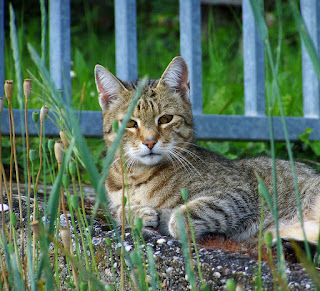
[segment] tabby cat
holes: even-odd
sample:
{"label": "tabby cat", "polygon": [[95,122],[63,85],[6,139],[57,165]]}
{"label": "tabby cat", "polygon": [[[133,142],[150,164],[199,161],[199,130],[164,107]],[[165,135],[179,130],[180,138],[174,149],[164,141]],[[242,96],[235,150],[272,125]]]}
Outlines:
{"label": "tabby cat", "polygon": [[[207,234],[216,234],[240,241],[256,239],[260,223],[261,200],[258,191],[257,173],[263,180],[272,194],[273,184],[271,174],[272,170],[271,159],[266,157],[232,160],[226,158],[195,145],[192,113],[189,97],[189,88],[188,69],[183,57],[174,57],[159,80],[152,80],[146,85],[129,122],[123,137],[123,147],[127,170],[132,219],[140,216],[144,226],[154,228],[163,234],[178,238],[177,209],[186,217],[186,209],[180,193],[182,188],[189,189],[189,199],[187,204],[192,220],[196,238],[200,238]],[[137,83],[122,82],[100,64],[95,69],[95,79],[103,115],[104,140],[109,148],[116,135],[112,128],[112,123],[115,119],[121,123],[135,92]],[[279,215],[280,235],[287,238],[303,239],[298,215],[296,198],[289,161],[277,160],[278,211]],[[320,175],[314,170],[301,163],[295,164],[301,199],[305,230],[309,241],[314,242],[318,241],[320,214]],[[122,193],[122,174],[119,154],[111,166],[106,182],[106,188],[112,204],[117,210],[118,218],[122,215],[121,201]],[[264,231],[275,232],[275,223],[267,206],[263,226]]]}

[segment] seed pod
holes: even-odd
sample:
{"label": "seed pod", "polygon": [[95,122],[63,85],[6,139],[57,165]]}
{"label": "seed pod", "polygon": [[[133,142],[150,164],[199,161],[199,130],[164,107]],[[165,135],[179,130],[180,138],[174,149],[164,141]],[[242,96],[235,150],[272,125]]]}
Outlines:
{"label": "seed pod", "polygon": [[76,212],[79,208],[79,196],[77,195],[73,195],[69,198],[71,199],[71,205],[72,207]]}
{"label": "seed pod", "polygon": [[37,151],[32,149],[33,150],[29,150],[29,157],[32,164],[36,161],[37,157]]}
{"label": "seed pod", "polygon": [[2,97],[0,97],[0,117],[3,111],[4,105],[4,98]]}
{"label": "seed pod", "polygon": [[185,202],[188,200],[188,189],[184,188],[182,190],[181,188],[181,193],[182,197]]}
{"label": "seed pod", "polygon": [[44,121],[48,116],[49,109],[48,106],[44,105],[44,107],[43,105],[40,111],[40,122],[42,122],[43,124]]}
{"label": "seed pod", "polygon": [[10,221],[13,227],[15,228],[16,226],[16,214],[15,213],[11,213],[10,216]]}
{"label": "seed pod", "polygon": [[118,121],[113,121],[112,124],[112,128],[114,132],[117,132],[119,128],[119,124]]}
{"label": "seed pod", "polygon": [[64,152],[64,146],[61,140],[57,141],[56,140],[54,147],[55,156],[58,163],[59,164],[61,164],[63,160]]}
{"label": "seed pod", "polygon": [[30,97],[32,88],[32,80],[30,79],[25,79],[24,81],[23,88],[24,94],[27,100]]}
{"label": "seed pod", "polygon": [[272,246],[272,244],[273,236],[271,232],[266,232],[264,236],[265,243],[268,248],[271,248]]}
{"label": "seed pod", "polygon": [[111,240],[108,236],[105,240],[106,240],[106,243],[108,247],[111,247]]}
{"label": "seed pod", "polygon": [[70,178],[69,174],[65,174],[67,173],[63,174],[62,181],[63,186],[65,189],[69,188],[70,182]]}
{"label": "seed pod", "polygon": [[62,131],[59,132],[59,133],[61,141],[63,142],[65,148],[68,149],[69,145],[68,139],[67,138],[64,132]]}
{"label": "seed pod", "polygon": [[69,174],[73,177],[75,176],[76,172],[76,165],[75,163],[71,161],[70,163],[69,161]]}
{"label": "seed pod", "polygon": [[39,120],[39,112],[37,111],[33,111],[32,114],[32,118],[35,124],[37,124]]}
{"label": "seed pod", "polygon": [[226,287],[228,291],[232,291],[236,290],[236,284],[234,280],[232,279],[228,279],[226,282]]}
{"label": "seed pod", "polygon": [[48,142],[48,148],[51,153],[54,149],[55,140],[53,139],[49,139]]}
{"label": "seed pod", "polygon": [[5,97],[10,101],[11,101],[13,89],[13,81],[11,80],[6,80],[5,83],[4,87],[5,93]]}
{"label": "seed pod", "polygon": [[142,219],[140,218],[136,218],[135,221],[135,226],[139,233],[141,232],[143,225]]}
{"label": "seed pod", "polygon": [[67,251],[70,251],[71,244],[71,240],[70,229],[68,228],[61,228],[61,237],[64,247]]}

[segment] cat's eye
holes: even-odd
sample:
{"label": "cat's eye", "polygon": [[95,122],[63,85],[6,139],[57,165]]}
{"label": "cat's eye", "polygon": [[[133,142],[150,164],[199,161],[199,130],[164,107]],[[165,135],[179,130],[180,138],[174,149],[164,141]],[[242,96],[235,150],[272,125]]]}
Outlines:
{"label": "cat's eye", "polygon": [[165,115],[161,116],[158,120],[158,124],[160,125],[169,123],[173,119],[173,115]]}
{"label": "cat's eye", "polygon": [[138,128],[138,123],[136,121],[132,120],[130,120],[127,125],[127,128]]}

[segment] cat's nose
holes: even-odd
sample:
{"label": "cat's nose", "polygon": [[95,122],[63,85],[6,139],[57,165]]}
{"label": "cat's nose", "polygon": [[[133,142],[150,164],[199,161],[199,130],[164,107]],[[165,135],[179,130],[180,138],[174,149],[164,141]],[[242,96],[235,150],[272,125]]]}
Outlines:
{"label": "cat's nose", "polygon": [[143,144],[147,146],[150,150],[153,149],[154,146],[157,142],[158,141],[154,138],[148,138],[150,139],[145,139],[143,142]]}

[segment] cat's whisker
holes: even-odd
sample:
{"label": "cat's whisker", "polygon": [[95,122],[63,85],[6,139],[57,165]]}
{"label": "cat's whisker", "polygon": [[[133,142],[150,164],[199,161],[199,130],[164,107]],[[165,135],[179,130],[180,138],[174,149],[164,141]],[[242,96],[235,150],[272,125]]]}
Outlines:
{"label": "cat's whisker", "polygon": [[199,160],[203,162],[203,163],[207,163],[197,155],[192,152],[189,150],[185,148],[180,147],[176,145],[174,145],[174,149],[178,149],[184,152],[185,152],[194,158]]}
{"label": "cat's whisker", "polygon": [[182,159],[181,155],[177,152],[173,150],[171,151],[170,152],[170,153],[175,159],[177,161],[180,163],[189,175],[190,177],[192,173],[192,170],[190,166],[186,161],[185,159]]}
{"label": "cat's whisker", "polygon": [[196,171],[199,176],[201,176],[200,172],[199,172],[195,166],[184,156],[175,149],[173,149],[173,153],[174,152],[182,159],[192,168]]}
{"label": "cat's whisker", "polygon": [[134,163],[136,162],[136,158],[132,156],[130,156],[126,161],[126,163],[127,173],[131,173],[130,172],[133,168]]}
{"label": "cat's whisker", "polygon": [[170,153],[166,153],[166,157],[173,166],[173,167],[176,172],[176,168],[174,156],[173,158]]}

